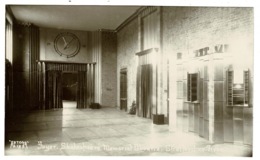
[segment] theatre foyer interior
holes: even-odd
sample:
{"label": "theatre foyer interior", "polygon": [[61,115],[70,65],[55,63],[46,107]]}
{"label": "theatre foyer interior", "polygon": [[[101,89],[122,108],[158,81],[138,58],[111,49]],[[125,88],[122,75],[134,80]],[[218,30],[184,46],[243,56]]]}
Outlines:
{"label": "theatre foyer interior", "polygon": [[5,109],[5,128],[4,132],[5,140],[5,156],[18,155],[103,156],[228,156],[249,157],[253,156],[253,100],[254,72],[253,68],[254,28],[253,8],[239,7],[125,6],[52,5],[6,5],[5,36]]}

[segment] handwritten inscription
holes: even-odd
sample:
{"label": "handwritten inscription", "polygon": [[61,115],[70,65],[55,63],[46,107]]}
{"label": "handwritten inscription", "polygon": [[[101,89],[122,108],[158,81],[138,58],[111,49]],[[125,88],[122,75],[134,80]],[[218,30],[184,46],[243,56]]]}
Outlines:
{"label": "handwritten inscription", "polygon": [[10,148],[21,149],[28,149],[28,146],[29,142],[27,141],[19,141],[9,140],[10,144]]}
{"label": "handwritten inscription", "polygon": [[58,149],[58,146],[57,145],[43,144],[42,141],[38,141],[38,144],[37,149],[42,150],[49,151],[50,150],[54,150]]}
{"label": "handwritten inscription", "polygon": [[[59,150],[75,150],[96,151],[102,151],[102,150],[110,152],[117,151],[137,151],[158,152],[189,152],[193,151],[202,152],[221,152],[223,148],[217,148],[213,146],[209,145],[205,146],[206,147],[187,146],[174,145],[174,144],[159,147],[147,145],[135,144],[131,144],[124,146],[111,146],[103,144],[101,144],[97,146],[82,142],[83,143],[73,143],[63,142],[59,144],[58,143],[52,144],[45,144],[41,141],[38,141],[37,145],[37,149],[40,150],[48,151]],[[21,149],[27,149],[28,147],[29,142],[27,141],[17,141],[9,140],[10,142],[10,148]]]}

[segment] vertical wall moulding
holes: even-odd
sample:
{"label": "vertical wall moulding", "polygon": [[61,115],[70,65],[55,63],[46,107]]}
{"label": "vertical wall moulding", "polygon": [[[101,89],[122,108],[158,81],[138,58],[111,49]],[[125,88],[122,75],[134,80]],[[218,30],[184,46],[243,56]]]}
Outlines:
{"label": "vertical wall moulding", "polygon": [[7,10],[6,15],[6,27],[5,38],[6,42],[5,51],[6,49],[5,57],[8,63],[6,63],[11,65],[9,67],[5,66],[6,72],[6,96],[6,110],[7,108],[6,112],[12,112],[14,108],[13,107],[13,45],[14,41],[13,28],[13,21],[11,16]]}
{"label": "vertical wall moulding", "polygon": [[138,16],[138,45],[137,43],[138,47],[137,45],[137,50],[139,53],[142,49],[141,45],[142,47],[142,31],[141,20],[141,16]]}
{"label": "vertical wall moulding", "polygon": [[37,108],[38,106],[38,94],[39,90],[38,86],[38,76],[37,65],[36,61],[39,60],[39,31],[38,27],[32,25],[30,26],[29,27],[29,78],[30,76],[29,80],[30,98],[30,108]]}
{"label": "vertical wall moulding", "polygon": [[[183,101],[184,99],[182,98],[187,96],[183,94],[186,92],[183,92],[183,69],[182,60],[178,55],[181,53],[177,53],[177,60],[176,69],[177,75],[172,75],[176,77],[176,88],[177,86],[176,91],[177,91],[176,94],[177,105],[175,106],[176,108],[176,124],[177,122],[176,130],[183,130]],[[186,74],[185,75],[186,77]]]}
{"label": "vertical wall moulding", "polygon": [[92,61],[95,62],[96,62],[95,75],[95,93],[95,102],[102,104],[101,99],[102,94],[101,87],[101,62],[102,58],[101,56],[102,50],[101,45],[101,31],[96,31],[92,33]]}
{"label": "vertical wall moulding", "polygon": [[223,61],[223,54],[221,53],[217,53],[215,54],[214,63],[214,118],[214,125],[215,123],[214,130],[214,142],[219,143],[225,142],[224,141],[224,128],[223,124],[224,110],[224,91],[225,93],[224,86],[224,82]]}
{"label": "vertical wall moulding", "polygon": [[188,95],[187,95],[188,93],[187,88],[188,90],[187,83],[188,85],[187,78],[187,74],[189,70],[188,63],[188,59],[186,58],[188,58],[187,54],[182,56],[184,57],[183,59],[183,63],[182,61],[183,67],[183,105],[182,112],[183,110],[182,119],[182,131],[187,132],[188,132],[189,120],[189,116],[188,112],[189,108],[189,104],[187,102]]}
{"label": "vertical wall moulding", "polygon": [[205,56],[204,60],[204,64],[203,69],[204,67],[203,73],[204,71],[203,84],[203,137],[208,140],[209,138],[209,114],[208,110],[209,112],[208,106],[209,108],[208,104],[209,100],[208,91],[208,83],[209,79],[208,70],[209,59],[208,57],[210,56]]}
{"label": "vertical wall moulding", "polygon": [[208,97],[209,99],[208,104],[209,120],[209,141],[212,143],[214,143],[214,66],[213,55],[215,54],[210,54],[209,57],[209,62],[207,66],[208,66]]}
{"label": "vertical wall moulding", "polygon": [[163,54],[163,62],[162,60],[163,68],[163,76],[162,74],[163,79],[162,92],[163,92],[162,99],[162,104],[164,107],[163,113],[165,114],[165,123],[168,124],[169,124],[169,54],[168,52],[164,52],[163,41],[163,7],[159,7],[158,10],[159,17],[158,18],[160,28],[159,26],[158,30],[159,28],[159,44],[161,51],[162,56]]}
{"label": "vertical wall moulding", "polygon": [[159,115],[160,114],[164,114],[164,117],[167,118],[167,108],[166,99],[164,85],[166,84],[165,77],[167,73],[167,63],[166,56],[163,52],[162,48],[161,27],[162,29],[161,22],[161,7],[157,7],[156,13],[155,11],[156,16],[153,16],[152,20],[154,21],[153,24],[155,24],[158,35],[153,37],[153,46],[158,47],[160,50],[158,56],[158,94],[159,92],[158,101],[158,106],[160,109]]}
{"label": "vertical wall moulding", "polygon": [[97,100],[98,103],[102,104],[102,100],[101,102],[102,96],[101,82],[102,76],[101,78],[102,68],[102,55],[101,57],[102,51],[102,42],[101,31],[98,31],[98,51],[97,62],[99,62],[98,69],[96,73],[97,75],[97,83],[99,95],[99,98]]}
{"label": "vertical wall moulding", "polygon": [[169,101],[169,118],[170,116],[169,123],[169,130],[172,131],[176,131],[176,124],[177,118],[176,114],[177,100],[177,67],[177,60],[175,55],[173,53],[170,59],[171,59],[169,66],[170,82],[174,82],[172,83],[170,83]]}

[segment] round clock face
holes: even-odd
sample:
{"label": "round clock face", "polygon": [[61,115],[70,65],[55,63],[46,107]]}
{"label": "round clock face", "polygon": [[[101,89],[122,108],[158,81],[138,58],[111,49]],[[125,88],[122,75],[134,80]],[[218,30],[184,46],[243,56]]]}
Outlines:
{"label": "round clock face", "polygon": [[60,56],[64,56],[68,58],[71,57],[75,56],[80,50],[80,42],[77,36],[71,33],[67,32],[65,33],[61,33],[58,35],[57,36],[54,41],[54,46],[55,50]]}

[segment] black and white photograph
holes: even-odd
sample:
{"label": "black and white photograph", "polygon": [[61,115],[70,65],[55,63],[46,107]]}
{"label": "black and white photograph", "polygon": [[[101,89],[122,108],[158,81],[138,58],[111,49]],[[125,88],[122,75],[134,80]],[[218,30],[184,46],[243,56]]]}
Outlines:
{"label": "black and white photograph", "polygon": [[24,3],[5,3],[3,12],[4,38],[2,51],[3,73],[3,114],[4,126],[2,132],[4,139],[4,156],[57,156],[146,157],[169,156],[173,158],[178,157],[254,157],[255,152],[254,130],[257,124],[254,120],[254,102],[258,97],[254,94],[256,69],[254,65],[255,44],[255,8],[251,5],[240,6],[232,5],[221,6],[193,5],[136,4],[118,5],[106,3],[99,5],[73,3],[73,0],[68,0],[61,4],[43,3],[28,4]]}

